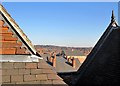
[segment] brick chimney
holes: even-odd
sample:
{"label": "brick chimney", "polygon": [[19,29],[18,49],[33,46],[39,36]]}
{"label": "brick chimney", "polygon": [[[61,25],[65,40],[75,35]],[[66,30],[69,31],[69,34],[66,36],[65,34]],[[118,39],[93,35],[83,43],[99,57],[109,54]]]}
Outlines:
{"label": "brick chimney", "polygon": [[53,67],[56,67],[56,54],[54,54],[53,61]]}
{"label": "brick chimney", "polygon": [[50,62],[52,63],[53,59],[53,57],[52,53],[49,53],[50,56],[49,61]]}
{"label": "brick chimney", "polygon": [[53,59],[51,55],[50,57],[50,60],[49,60],[52,64]]}
{"label": "brick chimney", "polygon": [[76,61],[74,57],[72,59],[72,65],[74,69],[76,66]]}
{"label": "brick chimney", "polygon": [[68,56],[64,57],[68,60]]}

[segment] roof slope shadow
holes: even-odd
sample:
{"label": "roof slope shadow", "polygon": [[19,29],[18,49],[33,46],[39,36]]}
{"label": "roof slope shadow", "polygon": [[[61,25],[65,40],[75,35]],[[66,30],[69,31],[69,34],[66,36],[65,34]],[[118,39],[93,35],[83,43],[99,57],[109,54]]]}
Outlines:
{"label": "roof slope shadow", "polygon": [[120,54],[119,56],[120,52],[119,50],[120,48],[120,28],[117,24],[115,20],[113,10],[112,13],[111,22],[108,27],[99,40],[91,52],[87,57],[87,58],[83,64],[82,64],[77,73],[78,76],[75,83],[75,86],[85,86],[90,85],[95,86],[93,85],[97,86],[99,85],[101,86],[105,85],[110,86],[114,85],[119,84],[120,76]]}

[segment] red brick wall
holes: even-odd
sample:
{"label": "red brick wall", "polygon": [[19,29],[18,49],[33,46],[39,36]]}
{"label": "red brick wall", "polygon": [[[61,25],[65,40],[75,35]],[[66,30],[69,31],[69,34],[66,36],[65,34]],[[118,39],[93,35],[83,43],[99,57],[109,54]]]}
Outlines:
{"label": "red brick wall", "polygon": [[13,36],[16,35],[11,31],[9,31],[9,27],[5,26],[4,25],[4,21],[2,20],[0,20],[0,45],[1,43],[0,48],[0,54],[29,54],[26,52],[26,48],[24,47],[20,47],[22,46],[22,42],[18,40],[18,38]]}

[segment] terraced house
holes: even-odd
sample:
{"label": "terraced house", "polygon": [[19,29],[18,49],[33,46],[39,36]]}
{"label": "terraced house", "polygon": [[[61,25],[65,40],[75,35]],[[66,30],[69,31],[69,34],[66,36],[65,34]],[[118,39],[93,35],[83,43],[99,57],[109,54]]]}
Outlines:
{"label": "terraced house", "polygon": [[50,85],[54,85],[59,86],[57,85],[67,86],[67,85],[57,74],[40,56],[37,52],[36,50],[29,39],[27,37],[16,23],[14,19],[12,19],[12,18],[1,4],[0,5],[0,59],[1,65],[0,69],[1,83],[2,85],[6,85],[7,84],[9,86],[11,83],[11,85],[15,85],[19,84],[21,85],[26,84],[32,84],[32,86],[36,85],[45,84]]}

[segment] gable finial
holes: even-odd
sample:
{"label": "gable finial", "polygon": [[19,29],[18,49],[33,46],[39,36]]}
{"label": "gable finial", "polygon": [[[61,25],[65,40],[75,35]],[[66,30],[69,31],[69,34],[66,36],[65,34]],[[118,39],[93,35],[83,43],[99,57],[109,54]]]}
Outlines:
{"label": "gable finial", "polygon": [[114,22],[115,20],[114,11],[112,10],[111,22]]}

